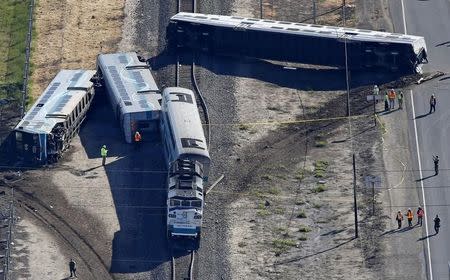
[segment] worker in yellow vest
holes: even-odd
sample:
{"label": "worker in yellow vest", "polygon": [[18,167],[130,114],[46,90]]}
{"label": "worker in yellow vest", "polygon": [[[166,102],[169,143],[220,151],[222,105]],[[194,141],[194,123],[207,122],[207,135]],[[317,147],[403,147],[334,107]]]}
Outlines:
{"label": "worker in yellow vest", "polygon": [[106,145],[103,145],[101,149],[102,165],[103,166],[105,166],[106,162],[106,159],[108,151],[106,147]]}

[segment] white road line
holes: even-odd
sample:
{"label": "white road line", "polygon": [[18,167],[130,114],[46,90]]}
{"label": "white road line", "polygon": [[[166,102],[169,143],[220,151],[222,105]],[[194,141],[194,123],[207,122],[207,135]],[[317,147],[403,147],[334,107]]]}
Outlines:
{"label": "white road line", "polygon": [[406,18],[405,13],[404,0],[401,0],[402,12],[403,19],[404,31],[405,36],[407,33]]}
{"label": "white road line", "polygon": [[431,261],[431,255],[429,237],[428,239],[429,234],[427,220],[427,214],[428,212],[426,208],[426,203],[425,199],[424,186],[422,178],[423,178],[421,162],[418,137],[416,121],[415,115],[415,111],[413,93],[411,89],[410,91],[412,112],[413,118],[415,137],[417,155],[418,163],[421,188],[423,204],[423,208],[425,213],[424,218],[425,227],[426,233],[426,239],[428,256],[429,268],[429,273],[430,277],[429,280],[433,280],[432,266]]}

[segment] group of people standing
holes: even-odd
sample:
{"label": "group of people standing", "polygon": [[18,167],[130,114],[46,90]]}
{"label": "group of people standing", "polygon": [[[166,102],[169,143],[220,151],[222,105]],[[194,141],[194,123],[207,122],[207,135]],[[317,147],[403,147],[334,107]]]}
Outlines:
{"label": "group of people standing", "polygon": [[[416,212],[417,216],[417,224],[415,225],[422,226],[423,223],[424,211],[424,210],[420,207],[419,206]],[[409,208],[405,215],[407,219],[409,228],[413,227],[412,221],[413,222],[414,215],[411,209]],[[399,210],[396,215],[396,220],[398,224],[398,229],[401,229],[402,225],[402,220],[403,222],[404,217],[401,211]],[[437,214],[434,220],[434,227],[436,234],[439,232],[440,224],[440,219]]]}
{"label": "group of people standing", "polygon": [[[402,91],[401,91],[397,94],[394,89],[390,89],[385,93],[384,98],[385,111],[388,111],[392,109],[395,109],[395,100],[399,101],[398,102],[399,109],[403,109],[403,104],[404,96]],[[429,114],[430,114],[436,111],[436,106],[437,102],[436,95],[432,94],[429,101],[430,109]],[[380,91],[377,85],[375,85],[373,90],[373,94],[378,97]]]}
{"label": "group of people standing", "polygon": [[[401,91],[397,94],[394,89],[389,89],[385,94],[384,99],[385,111],[388,111],[392,109],[395,109],[395,102],[397,99],[398,103],[399,109],[403,109],[403,104],[404,96],[402,91]],[[379,89],[377,85],[375,85],[374,88],[374,94],[378,96],[379,90]]]}

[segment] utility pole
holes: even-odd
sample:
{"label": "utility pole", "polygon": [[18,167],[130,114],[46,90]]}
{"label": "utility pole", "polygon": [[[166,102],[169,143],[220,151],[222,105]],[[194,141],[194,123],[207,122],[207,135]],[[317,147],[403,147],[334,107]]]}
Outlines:
{"label": "utility pole", "polygon": [[263,0],[260,0],[260,17],[262,20],[263,16]]}
{"label": "utility pole", "polygon": [[316,23],[316,0],[312,0],[313,2],[313,21],[315,25]]}
{"label": "utility pole", "polygon": [[342,0],[342,15],[343,25],[345,28],[346,24],[346,10],[345,12],[346,6],[346,0]]}
{"label": "utility pole", "polygon": [[348,34],[345,34],[344,36],[344,40],[345,58],[345,62],[346,80],[346,84],[347,98],[347,102],[346,113],[347,117],[350,117],[350,91],[349,80],[348,61],[347,43],[347,39],[346,35]]}
{"label": "utility pole", "polygon": [[355,227],[355,238],[358,238],[358,218],[357,209],[356,190],[356,173],[355,158],[355,154],[352,155],[353,161],[353,179],[354,203],[354,209]]}

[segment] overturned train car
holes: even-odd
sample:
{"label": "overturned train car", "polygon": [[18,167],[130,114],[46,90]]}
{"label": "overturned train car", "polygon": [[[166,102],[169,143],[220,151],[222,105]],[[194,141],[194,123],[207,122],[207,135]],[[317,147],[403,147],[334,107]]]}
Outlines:
{"label": "overturned train car", "polygon": [[75,136],[85,118],[95,93],[94,85],[91,80],[96,71],[86,70],[61,70],[41,95],[14,129],[14,142],[15,150],[18,161],[27,164],[43,164],[55,162],[61,157],[63,151],[69,147],[71,139]]}
{"label": "overturned train car", "polygon": [[345,57],[347,52],[347,61],[349,69],[355,70],[386,69],[390,71],[415,72],[421,72],[421,65],[427,62],[427,52],[424,37],[359,29],[259,19],[238,17],[188,13],[179,13],[171,18],[167,34],[170,47],[185,48],[204,51],[216,54],[235,55],[265,59],[344,68],[346,64]]}

